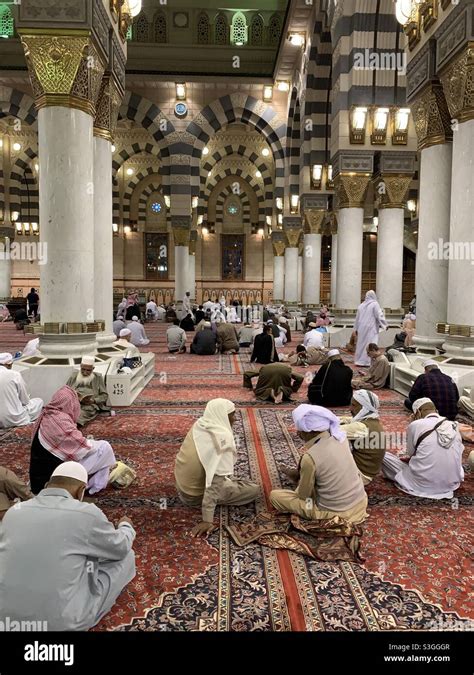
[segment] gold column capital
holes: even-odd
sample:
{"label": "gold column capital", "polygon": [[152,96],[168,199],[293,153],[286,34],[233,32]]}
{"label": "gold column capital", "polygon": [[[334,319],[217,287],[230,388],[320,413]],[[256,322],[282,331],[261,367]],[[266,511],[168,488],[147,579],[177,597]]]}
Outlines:
{"label": "gold column capital", "polygon": [[48,106],[59,106],[75,108],[94,116],[96,104],[105,67],[93,42],[90,31],[71,31],[66,35],[46,31],[32,32],[31,30],[20,35],[28,68],[37,109]]}
{"label": "gold column capital", "polygon": [[122,96],[118,89],[112,76],[110,73],[106,73],[102,79],[97,102],[94,124],[94,135],[104,138],[112,142],[117,122],[120,107],[122,100]]}
{"label": "gold column capital", "polygon": [[376,194],[378,198],[378,209],[384,209],[393,208],[404,209],[408,190],[412,180],[412,174],[380,174],[374,181]]}
{"label": "gold column capital", "polygon": [[191,232],[188,228],[182,227],[174,227],[172,228],[174,243],[175,246],[189,246],[191,237]]}
{"label": "gold column capital", "polygon": [[452,135],[451,118],[442,85],[438,82],[431,82],[410,105],[412,110],[418,141],[418,150],[422,150],[437,144],[443,144],[452,141]]}
{"label": "gold column capital", "polygon": [[285,246],[287,248],[296,248],[298,247],[302,229],[294,228],[290,228],[285,230],[286,239]]}
{"label": "gold column capital", "polygon": [[450,114],[454,121],[463,122],[474,119],[474,95],[473,91],[474,73],[474,42],[468,42],[462,52],[451,61],[445,69],[439,75]]}
{"label": "gold column capital", "polygon": [[280,257],[284,256],[286,245],[285,241],[274,241],[272,242],[274,257]]}
{"label": "gold column capital", "polygon": [[307,209],[304,213],[305,219],[305,223],[304,232],[307,234],[322,234],[322,227],[326,212],[324,209]]}
{"label": "gold column capital", "polygon": [[335,187],[339,205],[339,209],[344,208],[363,208],[368,187],[371,180],[371,174],[365,173],[358,174],[352,172],[348,173],[341,173],[336,176],[335,181]]}

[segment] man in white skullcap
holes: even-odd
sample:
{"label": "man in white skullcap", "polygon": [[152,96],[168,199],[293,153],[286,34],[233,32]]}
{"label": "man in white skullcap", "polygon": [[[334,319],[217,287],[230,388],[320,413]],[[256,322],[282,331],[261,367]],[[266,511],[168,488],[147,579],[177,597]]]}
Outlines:
{"label": "man in white skullcap", "polygon": [[140,322],[138,316],[133,316],[132,321],[127,323],[127,328],[130,330],[131,334],[129,338],[131,343],[137,347],[148,345],[150,341],[147,337],[143,326]]}
{"label": "man in white skullcap", "polygon": [[429,398],[434,404],[439,413],[451,421],[455,420],[458,413],[459,392],[457,386],[450,376],[444,373],[440,370],[439,365],[434,359],[427,359],[422,364],[425,372],[417,377],[405,401],[405,408],[412,410],[413,403],[420,398]]}
{"label": "man in white skullcap", "polygon": [[458,403],[460,411],[465,414],[474,422],[474,386],[471,386],[469,393],[469,395],[465,395],[461,396]]}
{"label": "man in white skullcap", "polygon": [[78,426],[83,426],[96,418],[100,412],[110,412],[110,408],[107,404],[108,395],[103,377],[100,373],[94,372],[95,357],[86,355],[82,357],[79,371],[73,372],[66,384],[76,391],[81,405],[81,413],[78,422]]}
{"label": "man in white skullcap", "polygon": [[45,621],[48,631],[85,631],[97,624],[110,610],[124,588],[135,576],[135,558],[132,547],[136,534],[131,521],[125,517],[115,527],[95,505],[82,502],[88,478],[86,469],[78,462],[64,462],[55,469],[47,486],[35,497],[10,509],[5,516],[0,531],[0,620],[7,616],[14,621]]}
{"label": "man in white skullcap", "polygon": [[0,354],[0,429],[27,425],[37,419],[43,407],[43,401],[39,398],[30,398],[23,378],[19,372],[12,369],[13,361],[13,357],[11,353],[6,352]]}
{"label": "man in white skullcap", "polygon": [[323,334],[317,330],[317,324],[314,322],[310,322],[308,332],[306,332],[304,336],[303,343],[306,348],[313,347],[317,349],[324,349],[324,341]]}
{"label": "man in white skullcap", "polygon": [[133,357],[140,356],[140,352],[138,348],[130,342],[131,332],[130,328],[125,328],[120,331],[119,335],[119,339],[113,345],[125,351],[124,356]]}
{"label": "man in white skullcap", "polygon": [[351,411],[352,417],[340,417],[341,429],[345,432],[348,439],[351,443],[354,460],[361,474],[364,485],[369,484],[380,471],[386,445],[384,429],[379,417],[379,408],[380,404],[378,396],[371,391],[361,389],[353,392],[351,403]]}
{"label": "man in white skullcap", "polygon": [[293,410],[293,419],[299,436],[305,443],[306,451],[302,456],[297,470],[280,466],[282,473],[298,484],[295,490],[273,490],[270,494],[270,501],[278,511],[293,513],[310,520],[327,520],[337,515],[354,524],[361,523],[367,518],[367,497],[361,477],[353,458],[345,433],[341,431],[338,418],[330,411],[323,407],[304,404]]}
{"label": "man in white skullcap", "polygon": [[425,397],[416,400],[413,404],[413,421],[408,425],[406,448],[409,461],[405,462],[394,454],[386,451],[382,465],[382,471],[385,477],[393,481],[398,488],[414,496],[436,499],[450,499],[465,477],[462,465],[462,456],[464,448],[457,423],[449,420],[439,414],[433,401]]}

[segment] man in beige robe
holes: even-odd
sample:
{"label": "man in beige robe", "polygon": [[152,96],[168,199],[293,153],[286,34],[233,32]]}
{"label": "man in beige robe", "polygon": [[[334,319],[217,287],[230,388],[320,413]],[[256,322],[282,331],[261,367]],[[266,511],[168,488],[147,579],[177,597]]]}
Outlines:
{"label": "man in beige robe", "polygon": [[458,404],[460,411],[468,416],[472,420],[474,420],[474,385],[470,390],[469,396],[461,396],[458,402]]}
{"label": "man in beige robe", "polygon": [[238,353],[240,348],[239,343],[239,339],[236,327],[231,323],[218,322],[217,327],[217,342],[220,353],[228,353],[233,354]]}
{"label": "man in beige robe", "polygon": [[297,392],[301,386],[304,380],[304,376],[297,373],[288,365],[284,363],[273,363],[262,366],[259,371],[246,371],[244,374],[244,387],[252,389],[252,378],[259,377],[255,389],[255,393],[258,400],[263,401],[272,401],[279,404],[282,400],[291,400],[291,394]]}
{"label": "man in beige robe", "polygon": [[100,412],[110,412],[110,407],[106,406],[108,395],[102,375],[98,373],[94,373],[94,366],[95,360],[93,356],[83,356],[81,363],[80,370],[72,374],[66,384],[77,392],[81,406],[81,413],[78,422],[78,426],[83,426],[96,418]]}
{"label": "man in beige robe", "polygon": [[359,371],[360,376],[352,379],[352,387],[355,389],[361,389],[370,390],[379,389],[385,387],[387,379],[390,373],[390,364],[387,358],[375,343],[372,343],[367,346],[367,353],[371,361],[371,365],[366,373]]}
{"label": "man in beige robe", "polygon": [[26,485],[11,471],[4,467],[0,467],[0,522],[1,522],[7,510],[18,501],[25,501],[34,497],[27,485]]}

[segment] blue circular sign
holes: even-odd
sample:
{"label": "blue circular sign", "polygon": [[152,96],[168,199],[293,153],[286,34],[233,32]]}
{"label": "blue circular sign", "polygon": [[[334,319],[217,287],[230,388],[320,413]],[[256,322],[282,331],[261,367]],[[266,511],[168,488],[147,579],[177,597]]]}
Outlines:
{"label": "blue circular sign", "polygon": [[188,111],[188,106],[183,102],[177,102],[175,106],[175,113],[177,117],[184,117],[187,115]]}

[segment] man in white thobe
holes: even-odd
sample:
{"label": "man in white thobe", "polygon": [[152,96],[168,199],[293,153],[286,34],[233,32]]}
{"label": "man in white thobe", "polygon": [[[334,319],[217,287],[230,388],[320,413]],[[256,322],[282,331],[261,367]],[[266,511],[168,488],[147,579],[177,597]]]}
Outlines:
{"label": "man in white thobe", "polygon": [[88,478],[86,470],[78,462],[64,462],[57,467],[46,487],[35,497],[7,511],[0,529],[0,620],[35,621],[45,622],[48,631],[85,631],[97,624],[110,610],[124,588],[136,575],[135,558],[132,547],[136,534],[129,518],[122,518],[116,528],[94,504],[82,502]]}
{"label": "man in white thobe", "polygon": [[0,356],[0,428],[8,428],[27,425],[34,421],[39,415],[43,407],[43,401],[39,398],[30,398],[23,378],[19,372],[12,370],[13,358],[12,353],[2,353]]}
{"label": "man in white thobe", "polygon": [[187,291],[183,299],[183,316],[187,316],[187,314],[191,313],[192,315],[192,304],[191,300],[190,293],[191,292]]}
{"label": "man in white thobe", "polygon": [[118,340],[113,344],[116,346],[126,350],[123,356],[131,357],[135,357],[140,356],[140,351],[130,340],[132,334],[130,328],[125,328],[120,331]]}
{"label": "man in white thobe", "polygon": [[354,328],[357,333],[357,343],[354,362],[358,366],[371,366],[371,360],[367,353],[367,347],[370,343],[374,343],[378,345],[379,335],[379,331],[389,329],[383,312],[378,302],[374,290],[369,290],[366,295],[364,302],[360,304],[357,313]]}
{"label": "man in white thobe", "polygon": [[151,300],[146,304],[146,314],[147,318],[150,318],[155,321],[158,319],[158,308],[155,302]]}
{"label": "man in white thobe", "polygon": [[303,343],[306,348],[313,347],[320,349],[324,348],[324,339],[322,333],[316,329],[316,324],[312,322],[308,326],[312,329],[305,333]]}
{"label": "man in white thobe", "polygon": [[452,499],[454,490],[458,489],[464,478],[464,472],[462,466],[462,456],[464,448],[457,423],[449,420],[439,415],[432,401],[428,398],[422,398],[415,401],[413,405],[414,421],[410,423],[407,429],[407,455],[411,458],[407,464],[390,452],[385,453],[382,464],[383,475],[394,482],[400,489],[414,496],[436,499]]}
{"label": "man in white thobe", "polygon": [[138,317],[134,316],[131,322],[128,323],[127,328],[131,331],[130,342],[137,347],[142,346],[148,345],[150,341],[147,337],[143,325],[139,322]]}
{"label": "man in white thobe", "polygon": [[461,412],[465,414],[473,420],[474,420],[474,385],[470,389],[469,396],[461,396],[458,403],[459,408]]}

